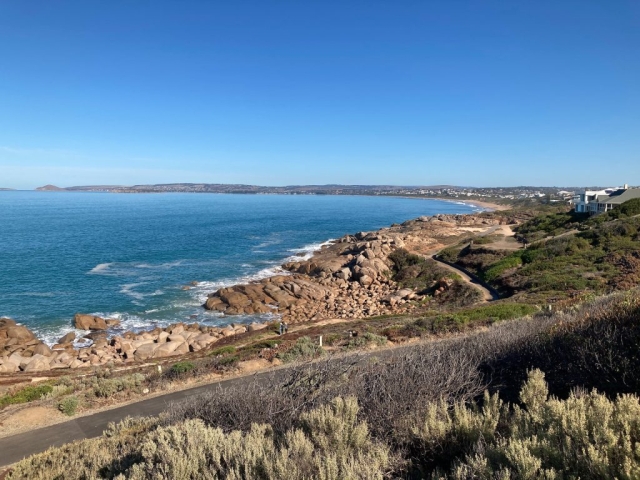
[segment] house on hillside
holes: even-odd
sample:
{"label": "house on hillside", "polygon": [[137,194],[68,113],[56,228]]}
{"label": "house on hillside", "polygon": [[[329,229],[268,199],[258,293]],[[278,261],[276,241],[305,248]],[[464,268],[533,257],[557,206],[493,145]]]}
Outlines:
{"label": "house on hillside", "polygon": [[598,191],[587,191],[574,197],[573,202],[575,206],[575,211],[579,213],[588,213],[593,215],[609,211],[619,206],[626,201],[633,199],[640,198],[640,188],[630,188],[626,184],[620,188],[610,188]]}
{"label": "house on hillside", "polygon": [[586,190],[582,193],[578,194],[574,196],[572,202],[575,207],[575,211],[579,213],[585,213],[590,212],[590,205],[596,202],[596,198],[599,196],[606,196],[611,194],[619,190],[619,187],[613,187],[600,190]]}

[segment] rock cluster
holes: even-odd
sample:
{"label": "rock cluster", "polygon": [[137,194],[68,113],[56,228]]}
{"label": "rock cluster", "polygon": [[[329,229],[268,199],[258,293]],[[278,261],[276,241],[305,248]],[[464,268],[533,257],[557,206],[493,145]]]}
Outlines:
{"label": "rock cluster", "polygon": [[110,327],[120,326],[120,321],[113,319],[104,319],[100,317],[91,315],[83,314],[76,314],[74,318],[74,324],[77,329],[84,330],[88,330],[101,331],[106,330]]}
{"label": "rock cluster", "polygon": [[[311,259],[289,262],[281,267],[291,274],[277,276],[248,284],[224,288],[210,294],[204,305],[205,309],[221,311],[227,315],[250,314],[271,312],[281,315],[284,321],[291,323],[326,318],[363,318],[376,315],[405,313],[410,309],[409,301],[422,298],[415,292],[401,289],[390,279],[389,270],[391,263],[388,258],[389,254],[400,247],[417,253],[430,254],[445,246],[445,239],[487,229],[494,225],[508,223],[506,219],[484,214],[472,215],[438,215],[431,217],[423,217],[374,232],[363,232],[343,237],[315,253]],[[437,292],[442,293],[449,285],[437,285]]]}
{"label": "rock cluster", "polygon": [[[77,348],[72,343],[75,339],[75,332],[68,333],[51,348],[37,339],[31,331],[10,319],[2,318],[0,322],[0,373],[29,372],[40,372],[54,369],[77,368],[110,364],[120,364],[145,361],[151,359],[175,356],[198,351],[211,345],[222,338],[250,331],[264,329],[268,325],[261,323],[254,323],[250,325],[229,325],[223,328],[177,323],[165,328],[157,328],[151,331],[139,333],[128,332],[110,339],[105,330],[88,335],[94,340],[90,346]],[[77,326],[79,319],[82,315],[75,318]]]}

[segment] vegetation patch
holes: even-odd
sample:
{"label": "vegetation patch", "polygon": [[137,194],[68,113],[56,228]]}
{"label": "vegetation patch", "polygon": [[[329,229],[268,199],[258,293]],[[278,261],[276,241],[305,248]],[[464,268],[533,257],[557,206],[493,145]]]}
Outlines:
{"label": "vegetation patch", "polygon": [[3,408],[9,405],[26,403],[40,399],[51,393],[53,390],[53,386],[49,384],[39,384],[41,385],[27,386],[22,388],[12,393],[0,397],[0,408]]}
{"label": "vegetation patch", "polygon": [[67,416],[72,416],[76,414],[77,408],[79,404],[79,400],[77,396],[69,396],[62,399],[58,402],[58,409]]}
{"label": "vegetation patch", "polygon": [[278,357],[285,363],[287,363],[298,360],[306,360],[318,357],[324,354],[325,352],[323,348],[319,346],[317,342],[313,341],[310,337],[305,336],[298,339],[294,345],[283,353],[278,353]]}
{"label": "vegetation patch", "polygon": [[627,289],[636,285],[640,279],[640,218],[636,212],[640,203],[629,201],[618,209],[590,218],[566,212],[540,215],[518,227],[518,234],[547,236],[565,233],[569,234],[529,244],[528,248],[509,253],[492,251],[481,248],[449,249],[449,259],[472,271],[496,288],[504,295],[518,295],[519,299],[534,302],[553,302],[559,299],[592,293],[597,294],[608,293],[618,289]]}
{"label": "vegetation patch", "polygon": [[236,347],[231,345],[226,345],[228,346],[224,346],[216,348],[207,353],[207,355],[212,356],[220,356],[228,354],[232,354],[236,352]]}
{"label": "vegetation patch", "polygon": [[383,346],[387,344],[387,337],[379,335],[369,332],[365,332],[365,333],[356,337],[350,339],[346,346],[347,349],[360,348],[372,344],[378,346]]}
{"label": "vegetation patch", "polygon": [[389,327],[383,330],[383,334],[391,341],[400,341],[404,338],[412,338],[427,335],[437,335],[462,332],[474,327],[490,325],[498,321],[511,320],[533,314],[539,310],[536,306],[528,304],[502,302],[465,309],[450,313],[426,315],[406,324]]}
{"label": "vegetation patch", "polygon": [[136,372],[135,374],[127,375],[121,377],[107,378],[95,378],[93,384],[93,391],[96,397],[104,398],[108,398],[120,392],[133,391],[138,391],[145,380],[145,375]]}

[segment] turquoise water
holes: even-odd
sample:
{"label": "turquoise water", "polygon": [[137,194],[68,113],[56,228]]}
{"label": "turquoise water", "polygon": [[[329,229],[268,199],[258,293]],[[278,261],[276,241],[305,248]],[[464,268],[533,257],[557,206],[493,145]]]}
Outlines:
{"label": "turquoise water", "polygon": [[[141,195],[86,193],[26,192],[0,192],[0,316],[8,316],[30,327],[49,342],[71,329],[71,319],[77,311],[120,319],[127,330],[187,320],[211,324],[254,320],[250,318],[224,317],[200,308],[207,294],[223,286],[273,275],[288,257],[308,255],[327,240],[358,231],[375,229],[419,216],[440,213],[468,213],[476,208],[463,204],[433,200],[355,196],[223,195],[209,194],[147,194]],[[198,282],[190,291],[181,289],[192,282]]]}

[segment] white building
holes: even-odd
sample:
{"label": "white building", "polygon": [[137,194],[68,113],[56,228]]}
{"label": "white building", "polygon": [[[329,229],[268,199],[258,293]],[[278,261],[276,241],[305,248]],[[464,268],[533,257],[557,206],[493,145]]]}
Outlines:
{"label": "white building", "polygon": [[582,193],[574,196],[572,202],[575,206],[575,211],[579,213],[586,213],[590,212],[595,213],[595,211],[598,196],[608,196],[619,190],[624,190],[628,189],[628,185],[625,184],[623,188],[617,187],[612,187],[601,190],[586,190]]}
{"label": "white building", "polygon": [[636,188],[631,188],[626,184],[621,188],[610,188],[599,191],[586,191],[582,194],[575,196],[573,200],[576,212],[584,213],[588,213],[592,215],[607,212],[619,206],[630,199],[640,198],[640,189]]}

